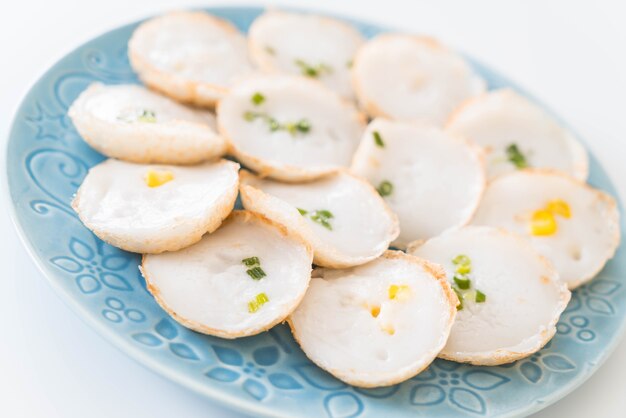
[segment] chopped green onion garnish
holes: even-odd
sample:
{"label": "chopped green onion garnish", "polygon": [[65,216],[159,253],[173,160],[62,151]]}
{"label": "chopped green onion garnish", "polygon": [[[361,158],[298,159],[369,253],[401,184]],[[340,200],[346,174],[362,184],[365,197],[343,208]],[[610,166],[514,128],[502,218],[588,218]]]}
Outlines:
{"label": "chopped green onion garnish", "polygon": [[326,218],[332,218],[334,217],[332,213],[330,211],[326,210],[318,210],[314,212],[316,212],[316,216],[320,216]]}
{"label": "chopped green onion garnish", "polygon": [[462,290],[466,290],[470,288],[471,284],[471,280],[467,278],[462,278],[455,276],[453,279],[458,288]]}
{"label": "chopped green onion garnish", "polygon": [[266,276],[266,274],[262,269],[261,267],[257,266],[246,271],[249,276],[253,279],[255,280],[259,280],[264,277]]}
{"label": "chopped green onion garnish", "polygon": [[325,64],[321,63],[316,66],[313,66],[301,59],[296,59],[295,63],[301,70],[302,74],[306,76],[315,78],[319,76],[323,73],[332,73],[332,68]]}
{"label": "chopped green onion garnish", "polygon": [[269,299],[265,293],[259,293],[252,301],[248,302],[248,309],[250,313],[254,313],[258,311],[260,307],[261,307],[266,303],[270,300]]}
{"label": "chopped green onion garnish", "polygon": [[509,162],[511,162],[516,168],[521,169],[528,167],[528,162],[527,164],[526,158],[523,154],[519,149],[517,145],[513,143],[509,145],[506,149],[506,154]]}
{"label": "chopped green onion garnish", "polygon": [[255,280],[259,280],[267,275],[263,270],[260,265],[260,261],[258,257],[254,256],[255,257],[251,257],[243,259],[242,262],[246,267],[250,267],[245,271],[251,278]]}
{"label": "chopped green onion garnish", "polygon": [[142,114],[137,118],[138,121],[148,123],[155,123],[156,121],[156,115],[154,111],[150,110],[143,110]]}
{"label": "chopped green onion garnish", "polygon": [[318,71],[315,69],[311,67],[307,67],[302,69],[304,75],[311,77],[317,77],[318,75]]}
{"label": "chopped green onion garnish", "polygon": [[459,265],[459,264],[463,265],[467,265],[471,264],[471,261],[469,257],[465,255],[461,254],[462,255],[457,255],[452,261],[454,265]]}
{"label": "chopped green onion garnish", "polygon": [[287,123],[284,128],[293,136],[295,136],[297,132],[305,133],[309,132],[310,128],[310,123],[305,119],[301,119],[301,120],[295,123]]}
{"label": "chopped green onion garnish", "polygon": [[260,261],[258,257],[254,256],[256,257],[251,257],[243,259],[242,262],[245,266],[250,267],[256,266],[260,265]]}
{"label": "chopped green onion garnish", "polygon": [[317,77],[318,75],[318,71],[314,68],[310,66],[302,60],[298,59],[296,61],[295,59],[295,64],[300,68],[303,75],[311,77]]}
{"label": "chopped green onion garnish", "polygon": [[296,125],[296,129],[300,132],[305,133],[309,132],[311,127],[309,121],[305,119],[301,119]]}
{"label": "chopped green onion garnish", "polygon": [[[467,276],[471,271],[471,259],[467,256],[462,254],[457,256],[451,261],[456,267],[456,273],[459,275],[454,275],[452,287],[460,300],[472,300],[478,303],[482,303],[486,301],[486,295],[478,289],[471,289],[472,285],[471,279]],[[458,310],[462,309],[462,305]]]}
{"label": "chopped green onion garnish", "polygon": [[352,68],[353,64],[353,60],[350,60],[346,62],[346,67],[350,69]]}
{"label": "chopped green onion garnish", "polygon": [[308,216],[312,221],[321,225],[329,230],[332,230],[332,226],[329,221],[335,217],[330,211],[324,209],[316,210],[310,213],[306,209],[296,208],[302,216]]}
{"label": "chopped green onion garnish", "polygon": [[273,132],[278,130],[281,128],[280,124],[276,120],[272,118],[268,118],[267,121],[271,132]]}
{"label": "chopped green onion garnish", "polygon": [[374,141],[377,146],[381,148],[384,148],[385,146],[384,142],[382,138],[382,137],[378,131],[373,131],[373,135]]}
{"label": "chopped green onion garnish", "polygon": [[286,130],[293,136],[295,136],[297,132],[297,128],[295,123],[290,123],[286,124]]}
{"label": "chopped green onion garnish", "polygon": [[262,104],[265,100],[265,99],[264,95],[259,92],[256,92],[251,98],[252,103],[257,106]]}
{"label": "chopped green onion garnish", "polygon": [[311,219],[319,224],[329,230],[332,230],[332,226],[326,219],[320,218],[314,218],[312,217]]}
{"label": "chopped green onion garnish", "polygon": [[[305,119],[302,119],[294,123],[289,123],[281,124],[275,119],[265,113],[246,111],[243,115],[244,120],[251,122],[257,119],[263,120],[268,126],[270,131],[273,132],[280,130],[284,130],[288,132],[294,137],[298,133],[307,133],[312,129],[309,121]],[[266,99],[257,92],[250,100],[256,105],[260,104]],[[256,97],[258,93],[261,98]]]}
{"label": "chopped green onion garnish", "polygon": [[250,122],[254,120],[258,117],[256,113],[255,112],[247,111],[243,114],[243,118],[247,121]]}
{"label": "chopped green onion garnish", "polygon": [[471,262],[470,258],[465,255],[460,254],[462,255],[458,255],[452,260],[453,264],[457,266],[456,271],[458,273],[462,275],[470,274],[471,270]]}
{"label": "chopped green onion garnish", "polygon": [[335,217],[330,211],[326,210],[316,210],[310,215],[310,219],[315,222],[328,229],[328,230],[332,230],[332,226],[329,221],[331,219]]}
{"label": "chopped green onion garnish", "polygon": [[392,183],[386,180],[382,182],[381,182],[377,189],[378,193],[383,197],[391,195],[393,191],[393,187]]}
{"label": "chopped green onion garnish", "polygon": [[460,264],[462,265],[458,265],[456,269],[456,272],[463,275],[469,274],[471,271],[471,265],[469,264]]}

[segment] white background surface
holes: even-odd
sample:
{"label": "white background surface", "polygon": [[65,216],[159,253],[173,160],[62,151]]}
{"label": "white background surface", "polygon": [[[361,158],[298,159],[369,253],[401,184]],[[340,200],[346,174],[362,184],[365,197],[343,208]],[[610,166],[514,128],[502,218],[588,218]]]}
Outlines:
{"label": "white background surface", "polygon": [[[316,8],[353,16],[416,32],[430,33],[509,75],[557,111],[578,130],[608,170],[626,199],[626,123],[624,99],[626,95],[626,3],[619,1],[532,0],[522,1],[483,0],[461,1],[328,0],[308,1],[290,0],[277,3]],[[92,331],[59,300],[24,251],[8,218],[6,194],[0,197],[0,361],[0,417],[90,418],[109,417],[237,417],[241,416],[175,385],[138,365]],[[3,154],[9,124],[17,105],[32,83],[57,59],[83,42],[109,29],[147,15],[190,5],[219,4],[215,1],[185,2],[161,0],[104,0],[100,1],[44,0],[13,0],[4,2],[0,16],[0,145]],[[587,383],[566,398],[536,416],[541,417],[624,417],[626,409],[623,380],[626,375],[626,342],[622,341],[610,359]],[[223,0],[222,4],[237,4]]]}

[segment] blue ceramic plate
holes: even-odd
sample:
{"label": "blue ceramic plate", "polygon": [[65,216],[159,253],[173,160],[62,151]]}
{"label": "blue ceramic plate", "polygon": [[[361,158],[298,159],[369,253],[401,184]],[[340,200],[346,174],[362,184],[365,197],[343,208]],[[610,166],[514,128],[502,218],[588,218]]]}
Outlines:
{"label": "blue ceramic plate", "polygon": [[[626,285],[621,281],[626,272],[624,247],[592,283],[575,291],[571,303],[559,322],[557,335],[545,349],[529,358],[502,367],[478,367],[437,360],[428,370],[402,384],[382,389],[366,390],[350,387],[317,368],[305,357],[292,338],[287,326],[279,326],[258,336],[232,341],[201,335],[185,329],[169,318],[148,293],[137,268],[139,256],[121,251],[102,242],[83,226],[69,206],[71,198],[89,168],[104,159],[81,140],[66,115],[67,107],[90,82],[99,81],[110,84],[138,82],[127,61],[126,45],[136,23],[109,32],[81,46],[60,60],[31,89],[18,111],[11,133],[7,155],[8,177],[16,224],[34,259],[59,294],[90,324],[117,346],[148,367],[202,394],[253,415],[328,417],[430,416],[435,417],[481,416],[499,417],[522,416],[538,410],[566,395],[591,375],[608,356],[624,329],[626,308]],[[208,8],[211,13],[228,19],[245,32],[261,8]],[[596,160],[592,158],[590,183],[616,196],[615,190]],[[512,82],[474,61],[468,59],[493,88],[507,86],[519,89]],[[368,38],[384,29],[374,25],[352,21]]]}

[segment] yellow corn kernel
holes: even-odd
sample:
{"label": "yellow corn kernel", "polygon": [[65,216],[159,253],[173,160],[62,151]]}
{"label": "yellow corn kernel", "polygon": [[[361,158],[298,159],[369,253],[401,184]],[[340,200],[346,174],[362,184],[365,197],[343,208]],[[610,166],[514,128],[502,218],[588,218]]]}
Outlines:
{"label": "yellow corn kernel", "polygon": [[561,216],[568,219],[571,217],[571,213],[570,206],[564,201],[560,199],[556,199],[549,202],[546,206],[546,210],[552,213],[552,214]]}
{"label": "yellow corn kernel", "polygon": [[395,329],[392,324],[387,324],[381,327],[381,329],[385,332],[390,335],[394,335],[395,333]]}
{"label": "yellow corn kernel", "polygon": [[372,306],[370,309],[371,316],[375,318],[380,314],[380,306]]}
{"label": "yellow corn kernel", "polygon": [[537,236],[545,236],[554,234],[557,230],[557,224],[553,214],[550,211],[541,209],[543,210],[538,210],[533,213],[530,224],[531,234]]}
{"label": "yellow corn kernel", "polygon": [[399,285],[391,284],[388,289],[388,293],[389,299],[394,300],[406,300],[410,293],[410,287],[407,285]]}
{"label": "yellow corn kernel", "polygon": [[149,170],[146,174],[144,179],[147,186],[152,187],[158,187],[174,179],[173,173],[169,171],[153,170]]}

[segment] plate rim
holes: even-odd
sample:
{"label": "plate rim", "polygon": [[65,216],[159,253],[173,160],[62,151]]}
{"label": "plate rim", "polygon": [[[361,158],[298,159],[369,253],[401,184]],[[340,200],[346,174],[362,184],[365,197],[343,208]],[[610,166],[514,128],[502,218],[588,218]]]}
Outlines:
{"label": "plate rim", "polygon": [[[143,355],[141,350],[124,339],[119,334],[97,322],[81,304],[59,285],[55,278],[55,274],[35,253],[34,244],[27,236],[19,220],[10,179],[12,175],[8,162],[11,143],[16,140],[15,130],[18,120],[25,111],[26,102],[34,93],[35,87],[65,58],[83,48],[89,43],[114,31],[134,26],[148,19],[172,11],[166,10],[159,13],[147,14],[143,17],[105,30],[95,35],[64,52],[31,82],[13,112],[4,150],[2,193],[7,202],[9,217],[18,237],[29,257],[50,286],[70,310],[107,342],[148,370],[198,394],[204,398],[240,412],[268,417],[287,418],[293,416],[281,410],[276,410],[271,406],[250,400],[218,390],[213,386],[199,384],[185,374],[172,367],[165,366],[160,362]],[[613,353],[626,334],[626,318],[622,317],[617,331],[613,339],[605,347],[594,364],[583,368],[577,376],[565,385],[545,395],[540,402],[534,402],[525,407],[500,415],[499,418],[507,418],[531,415],[554,404],[577,389],[602,367],[605,362]],[[522,84],[479,60],[471,57],[472,62],[487,69],[511,82],[523,95],[532,100],[556,119],[579,139],[588,154],[595,160],[595,157],[586,140],[553,110],[532,94],[528,93]],[[381,31],[395,31],[388,26],[357,17],[352,17],[316,8],[281,6],[282,10],[319,14],[350,22],[357,22],[361,25],[375,27]],[[239,13],[260,13],[273,7],[244,4],[230,5],[217,4],[204,7],[183,7],[179,10]],[[621,198],[608,172],[605,172],[609,185],[616,191],[613,195],[617,203],[620,213],[619,228],[624,231],[624,216]],[[453,47],[453,49],[465,57],[470,57],[464,51]],[[398,30],[405,33],[419,34],[419,32]],[[604,166],[596,159],[598,164],[604,172]]]}

